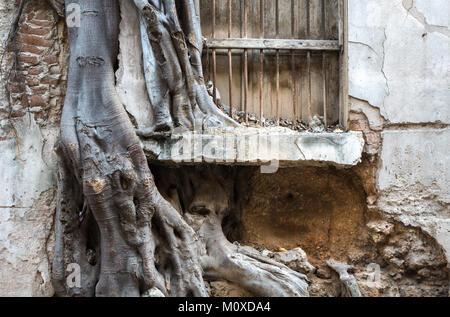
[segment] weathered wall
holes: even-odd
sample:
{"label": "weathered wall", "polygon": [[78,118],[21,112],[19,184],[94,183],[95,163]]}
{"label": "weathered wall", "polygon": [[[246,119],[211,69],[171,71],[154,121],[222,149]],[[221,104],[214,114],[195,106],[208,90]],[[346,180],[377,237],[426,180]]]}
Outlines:
{"label": "weathered wall", "polygon": [[[349,44],[351,129],[363,131],[365,136],[367,160],[355,170],[362,176],[369,210],[409,226],[418,227],[435,239],[444,249],[450,259],[449,181],[450,177],[448,169],[449,145],[450,98],[448,70],[450,66],[449,19],[450,3],[446,0],[349,0]],[[24,71],[19,72],[13,91],[12,109],[8,104],[2,88],[0,96],[0,295],[51,296],[53,292],[49,279],[52,244],[52,231],[55,200],[55,171],[56,161],[52,149],[58,133],[58,123],[64,92],[66,47],[62,44],[63,25],[42,0],[38,0],[28,8],[21,31],[28,35],[21,38],[20,55]],[[0,0],[0,41],[4,43],[13,15],[14,1]]]}
{"label": "weathered wall", "polygon": [[[20,64],[16,76],[11,76],[11,103],[7,102],[3,81],[0,93],[0,261],[0,296],[50,296],[54,293],[50,280],[50,259],[53,247],[52,238],[56,191],[56,160],[53,149],[59,130],[59,119],[63,101],[64,87],[64,56],[62,52],[63,25],[44,1],[36,1],[25,7],[18,35],[17,47]],[[15,1],[0,1],[0,35],[1,43],[0,52],[4,52],[3,44],[9,31],[15,10]],[[6,70],[11,64],[10,55],[6,54],[4,60]]]}
{"label": "weathered wall", "polygon": [[[450,2],[443,0],[349,0],[349,85],[353,127],[366,132],[366,141],[381,145],[376,175],[378,201],[372,200],[372,207],[388,217],[394,218],[408,225],[417,226],[438,240],[450,260],[450,196],[449,191],[450,173],[448,169],[450,153],[449,137],[450,107],[449,71],[450,63],[450,35],[449,22]],[[367,125],[357,126],[366,119]],[[371,153],[376,153],[375,148],[370,148]]]}

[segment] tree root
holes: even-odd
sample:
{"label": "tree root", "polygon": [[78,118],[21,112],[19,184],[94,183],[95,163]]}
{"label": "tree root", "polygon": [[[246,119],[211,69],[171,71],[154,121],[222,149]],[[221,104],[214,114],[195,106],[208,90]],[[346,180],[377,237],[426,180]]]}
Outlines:
{"label": "tree root", "polygon": [[155,127],[151,133],[141,133],[142,137],[152,136],[158,132],[165,132],[177,127],[184,127],[191,129],[218,127],[238,127],[239,124],[222,112],[214,103],[207,91],[204,79],[201,61],[202,47],[202,40],[197,8],[192,0],[180,1],[176,6],[174,0],[163,0],[159,8],[154,1],[140,0],[133,0],[139,12],[141,28],[141,39],[143,51],[146,84],[155,119]]}
{"label": "tree root", "polygon": [[158,180],[158,186],[166,199],[179,208],[185,220],[198,234],[198,249],[201,255],[201,263],[206,280],[225,280],[237,284],[255,296],[308,296],[307,288],[309,280],[305,275],[295,271],[284,265],[260,254],[257,250],[249,247],[243,247],[238,244],[233,244],[228,241],[223,232],[222,224],[225,217],[239,213],[232,201],[238,199],[233,197],[236,173],[227,168],[217,167],[186,167],[175,171],[164,170],[165,178],[159,178],[160,170],[155,168],[155,174]]}
{"label": "tree root", "polygon": [[[69,29],[69,40],[71,47],[68,87],[61,123],[61,140],[58,152],[60,162],[58,194],[56,245],[53,276],[56,293],[61,296],[139,296],[157,287],[164,295],[189,296],[203,296],[207,295],[194,242],[194,233],[174,208],[161,197],[156,187],[145,156],[130,120],[117,95],[114,85],[114,67],[118,51],[118,22],[119,16],[117,0],[102,0],[88,2],[75,0],[81,7],[81,12],[96,11],[98,15],[82,15],[81,27]],[[68,274],[66,269],[71,264],[79,264],[82,275],[81,283],[75,287],[66,284]],[[158,255],[159,265],[155,262]]]}
{"label": "tree root", "polygon": [[338,274],[343,286],[344,290],[343,294],[352,297],[362,297],[360,290],[355,277],[347,272],[353,269],[352,266],[332,260],[328,260],[327,265],[334,270]]}
{"label": "tree root", "polygon": [[[114,68],[118,52],[119,0],[98,0],[94,1],[66,0],[66,4],[77,3],[81,8],[81,27],[69,29],[69,41],[71,50],[67,91],[61,122],[61,140],[58,148],[59,166],[58,199],[56,226],[56,246],[53,271],[53,277],[56,293],[61,296],[138,296],[156,293],[168,296],[208,296],[203,278],[221,278],[237,283],[257,296],[307,296],[307,278],[283,265],[260,255],[255,250],[234,245],[227,240],[222,229],[222,221],[238,209],[233,202],[235,173],[219,169],[195,169],[171,175],[166,170],[155,178],[168,185],[163,191],[171,204],[159,193],[133,125],[118,97],[114,84]],[[175,6],[175,0],[162,0],[167,17],[146,1],[135,1],[141,11],[141,25],[145,23],[144,34],[149,42],[143,42],[155,58],[153,65],[167,77],[158,79],[162,91],[149,91],[149,95],[160,94],[158,100],[164,103],[152,104],[160,116],[154,129],[139,131],[144,135],[169,133],[172,127],[192,128],[201,124],[203,128],[217,125],[236,126],[235,122],[217,109],[207,92],[203,80],[200,59],[201,51],[199,21],[186,12],[195,8],[193,0],[185,0]],[[68,266],[76,263],[82,272],[80,285],[67,285]],[[155,88],[155,79],[147,77],[148,88]],[[182,29],[187,31],[189,40],[185,40]],[[182,15],[178,21],[177,10],[181,8]],[[167,99],[173,108],[165,108]]]}

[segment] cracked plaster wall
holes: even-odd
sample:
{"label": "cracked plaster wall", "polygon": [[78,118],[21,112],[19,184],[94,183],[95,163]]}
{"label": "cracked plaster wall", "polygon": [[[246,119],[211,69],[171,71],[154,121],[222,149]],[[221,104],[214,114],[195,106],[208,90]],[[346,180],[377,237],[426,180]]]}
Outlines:
{"label": "cracked plaster wall", "polygon": [[449,22],[450,2],[446,0],[349,0],[349,83],[350,107],[353,112],[365,115],[372,131],[380,132],[381,141],[376,182],[378,198],[370,207],[379,211],[385,216],[394,218],[408,225],[419,227],[438,240],[450,259],[449,187],[450,183],[449,161],[450,154],[449,131],[450,111],[450,38]]}
{"label": "cracked plaster wall", "polygon": [[[11,104],[8,104],[2,80],[0,92],[0,296],[53,296],[53,289],[50,278],[51,260],[54,244],[53,226],[56,196],[56,159],[53,148],[59,132],[59,119],[64,85],[60,80],[62,72],[59,63],[60,50],[58,37],[60,29],[55,16],[43,0],[38,0],[25,7],[21,31],[26,32],[28,37],[19,36],[18,46],[21,65],[11,87]],[[2,1],[0,3],[0,55],[4,52],[4,46],[15,12],[15,1]],[[5,66],[10,65],[10,54],[3,61]]]}

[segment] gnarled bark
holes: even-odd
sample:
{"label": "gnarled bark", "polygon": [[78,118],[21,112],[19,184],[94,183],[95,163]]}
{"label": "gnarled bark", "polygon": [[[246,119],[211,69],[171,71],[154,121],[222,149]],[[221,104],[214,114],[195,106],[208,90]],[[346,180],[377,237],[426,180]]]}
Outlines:
{"label": "gnarled bark", "polygon": [[[79,4],[82,12],[80,28],[69,28],[69,39],[71,52],[67,93],[61,122],[59,203],[58,210],[57,245],[54,262],[54,277],[56,289],[59,295],[73,294],[105,296],[138,296],[155,286],[165,294],[182,296],[190,294],[201,296],[206,294],[199,261],[191,245],[194,238],[194,233],[170,204],[162,198],[154,185],[154,181],[133,126],[117,96],[114,84],[114,66],[117,60],[118,42],[119,9],[117,0],[74,1],[65,2]],[[69,289],[65,283],[65,268],[71,259],[84,268],[91,250],[81,227],[90,225],[85,220],[91,217],[98,228],[98,247],[94,250],[98,256],[93,266],[98,265],[98,276],[93,277],[93,282],[84,280],[79,290]],[[163,267],[160,271],[155,266],[154,256],[156,235],[152,230],[151,222],[154,218],[158,223],[158,239],[166,250]],[[69,189],[77,193],[79,201],[75,202]],[[84,219],[74,217],[79,213]]]}
{"label": "gnarled bark", "polygon": [[141,35],[144,61],[144,72],[150,101],[154,110],[155,122],[154,126],[149,128],[137,131],[140,136],[152,136],[160,132],[170,131],[175,127],[190,129],[199,129],[211,127],[235,127],[239,125],[217,108],[207,91],[203,74],[201,56],[203,47],[199,13],[199,1],[189,0],[176,1],[172,0],[133,0],[140,14]]}
{"label": "gnarled bark", "polygon": [[[119,0],[65,0],[66,6],[72,3],[80,5],[81,23],[80,28],[69,28],[70,57],[67,93],[61,121],[61,139],[57,148],[59,161],[56,245],[53,267],[53,277],[56,293],[61,296],[143,296],[157,289],[166,296],[208,296],[203,277],[210,279],[221,278],[239,284],[256,295],[271,296],[307,296],[307,278],[283,265],[261,256],[255,250],[231,244],[222,231],[222,221],[235,209],[228,196],[233,192],[233,179],[214,169],[199,177],[179,172],[179,176],[157,175],[170,186],[164,189],[166,199],[159,192],[134,127],[118,97],[115,86],[114,73],[118,51]],[[176,1],[172,0],[146,1],[134,0],[139,10],[147,87],[156,118],[156,125],[137,133],[143,136],[152,136],[169,132],[175,127],[194,128],[216,126],[235,126],[235,122],[215,107],[205,87],[201,65],[201,37],[198,2],[190,0]],[[79,264],[82,274],[81,285],[76,287],[66,285],[67,269],[69,263]],[[201,225],[197,226],[191,217],[200,217]],[[173,182],[175,176],[183,178]]]}

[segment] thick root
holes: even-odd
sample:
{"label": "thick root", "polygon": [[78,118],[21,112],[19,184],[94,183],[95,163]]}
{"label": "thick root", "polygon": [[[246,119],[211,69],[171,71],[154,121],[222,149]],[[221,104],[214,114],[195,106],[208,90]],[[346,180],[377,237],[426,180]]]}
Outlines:
{"label": "thick root", "polygon": [[295,271],[280,263],[274,261],[261,255],[255,250],[249,247],[240,247],[235,245],[231,245],[228,241],[224,241],[224,237],[221,239],[216,237],[211,241],[207,242],[208,247],[216,250],[212,256],[207,256],[203,258],[203,262],[206,279],[220,279],[229,281],[238,285],[252,294],[265,297],[308,297],[308,278],[304,275]]}
{"label": "thick root", "polygon": [[208,296],[203,278],[201,265],[199,261],[198,246],[198,240],[194,231],[183,219],[179,213],[167,202],[161,198],[156,212],[154,218],[155,227],[159,233],[158,241],[160,245],[159,249],[158,270],[164,276],[166,291],[170,296],[183,297],[204,297]]}

